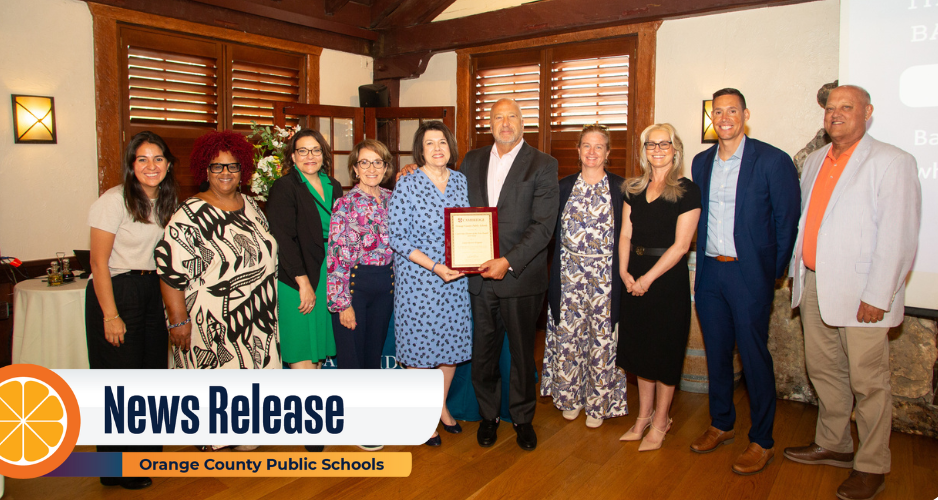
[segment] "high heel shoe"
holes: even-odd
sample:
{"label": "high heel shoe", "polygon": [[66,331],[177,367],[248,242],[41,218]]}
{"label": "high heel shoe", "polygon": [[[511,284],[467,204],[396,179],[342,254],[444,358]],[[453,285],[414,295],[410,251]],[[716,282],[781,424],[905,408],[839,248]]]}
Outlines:
{"label": "high heel shoe", "polygon": [[580,413],[583,407],[579,407],[572,410],[563,410],[562,414],[564,419],[571,421],[576,419]]}
{"label": "high heel shoe", "polygon": [[[667,425],[664,430],[659,429],[652,424],[651,427],[652,430],[648,434],[642,441],[638,449],[639,452],[646,451],[653,451],[661,448],[662,445],[667,433],[670,429],[673,420],[669,417]],[[657,432],[660,436],[660,440],[656,442],[650,440],[651,436]]]}
{"label": "high heel shoe", "polygon": [[655,413],[654,411],[650,416],[637,418],[633,426],[624,434],[620,437],[620,441],[637,441],[642,440],[645,431],[650,426]]}
{"label": "high heel shoe", "polygon": [[458,434],[462,432],[462,427],[457,420],[453,425],[448,425],[441,420],[442,426],[446,432],[453,434]]}

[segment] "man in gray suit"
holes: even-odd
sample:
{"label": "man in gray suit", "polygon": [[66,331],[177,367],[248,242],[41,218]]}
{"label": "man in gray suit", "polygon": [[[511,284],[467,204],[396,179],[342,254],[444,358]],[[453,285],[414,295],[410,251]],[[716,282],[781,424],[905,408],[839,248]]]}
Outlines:
{"label": "man in gray suit", "polygon": [[477,436],[480,445],[486,447],[495,444],[501,406],[499,360],[506,330],[511,357],[509,392],[509,411],[517,436],[517,443],[522,449],[533,450],[538,442],[532,423],[536,402],[536,367],[533,353],[537,318],[542,307],[548,280],[547,263],[547,247],[551,239],[558,213],[559,196],[557,160],[524,142],[521,110],[515,100],[501,99],[491,108],[490,123],[496,145],[469,151],[459,169],[467,177],[469,204],[475,207],[498,207],[498,244],[501,257],[482,264],[480,273],[468,277],[474,325],[472,364],[472,379],[482,419]]}
{"label": "man in gray suit", "polygon": [[[842,86],[831,91],[825,110],[824,126],[833,143],[808,156],[802,176],[802,212],[791,270],[793,277],[792,307],[800,306],[804,332],[807,371],[819,397],[819,414],[814,442],[807,446],[785,449],[784,455],[795,462],[853,468],[851,475],[838,487],[837,496],[844,500],[870,499],[884,489],[884,476],[890,469],[891,400],[888,329],[903,322],[905,281],[916,251],[921,213],[921,195],[915,158],[894,146],[877,141],[865,132],[873,110],[868,92],[857,86]],[[860,446],[855,455],[850,430],[850,418],[855,397]]]}

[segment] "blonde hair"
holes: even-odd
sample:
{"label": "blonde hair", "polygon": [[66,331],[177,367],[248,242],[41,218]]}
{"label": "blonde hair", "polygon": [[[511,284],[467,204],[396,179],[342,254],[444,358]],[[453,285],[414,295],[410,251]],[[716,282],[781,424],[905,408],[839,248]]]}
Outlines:
{"label": "blonde hair", "polygon": [[647,159],[645,145],[651,132],[658,130],[664,130],[669,134],[674,154],[672,165],[665,178],[665,186],[661,196],[669,202],[675,202],[684,196],[685,190],[679,181],[683,176],[683,144],[674,127],[668,123],[650,125],[641,134],[641,141],[640,164],[643,171],[642,176],[628,179],[623,183],[623,190],[627,196],[636,195],[644,191],[652,180],[653,170]]}
{"label": "blonde hair", "polygon": [[[585,136],[590,133],[597,133],[601,135],[605,138],[607,153],[611,148],[611,136],[607,127],[604,126],[597,123],[585,125],[579,135],[577,141],[577,160],[579,168],[583,167],[582,162],[579,156],[579,149]],[[608,154],[603,167],[608,167],[610,163]]]}

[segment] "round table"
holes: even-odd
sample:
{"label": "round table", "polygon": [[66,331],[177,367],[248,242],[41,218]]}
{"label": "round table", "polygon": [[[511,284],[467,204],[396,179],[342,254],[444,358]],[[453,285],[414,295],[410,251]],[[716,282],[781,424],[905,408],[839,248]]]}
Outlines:
{"label": "round table", "polygon": [[52,288],[39,278],[19,282],[14,289],[14,317],[12,351],[12,362],[34,364],[53,369],[89,368],[85,329],[85,292],[88,280],[80,279]]}

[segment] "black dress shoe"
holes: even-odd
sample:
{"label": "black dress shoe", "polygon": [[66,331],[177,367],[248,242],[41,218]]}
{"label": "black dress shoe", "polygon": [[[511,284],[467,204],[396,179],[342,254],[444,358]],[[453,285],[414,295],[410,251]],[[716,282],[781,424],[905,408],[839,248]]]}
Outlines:
{"label": "black dress shoe", "polygon": [[482,419],[477,432],[477,439],[480,446],[485,447],[490,447],[497,441],[497,429],[499,425],[499,419],[497,418],[492,420]]}
{"label": "black dress shoe", "polygon": [[120,486],[129,490],[137,490],[152,486],[152,480],[148,477],[101,477],[100,480],[101,484],[107,486]]}
{"label": "black dress shoe", "polygon": [[324,450],[324,445],[304,445],[305,450],[308,452],[323,452]]}
{"label": "black dress shoe", "polygon": [[462,432],[462,429],[459,423],[457,422],[453,425],[448,425],[441,421],[442,426],[446,432],[453,434],[458,434]]}
{"label": "black dress shoe", "polygon": [[537,445],[537,439],[535,431],[531,423],[525,423],[523,424],[514,424],[514,429],[517,435],[516,441],[519,446],[520,447],[525,450],[530,451],[535,449]]}
{"label": "black dress shoe", "polygon": [[432,437],[428,440],[425,443],[425,445],[433,447],[439,447],[442,443],[441,438],[438,434],[437,436]]}

